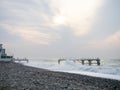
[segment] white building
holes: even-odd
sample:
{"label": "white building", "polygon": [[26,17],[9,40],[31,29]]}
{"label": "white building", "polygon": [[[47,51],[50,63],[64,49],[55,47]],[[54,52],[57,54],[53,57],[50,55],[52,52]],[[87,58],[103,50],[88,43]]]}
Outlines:
{"label": "white building", "polygon": [[0,61],[6,61],[4,62],[12,61],[13,60],[13,56],[8,56],[5,52],[5,50],[2,46],[2,44],[0,44]]}

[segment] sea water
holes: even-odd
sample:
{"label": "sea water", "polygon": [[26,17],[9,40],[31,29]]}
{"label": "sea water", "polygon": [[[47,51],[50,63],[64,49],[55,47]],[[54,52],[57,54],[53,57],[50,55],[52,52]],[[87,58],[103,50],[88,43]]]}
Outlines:
{"label": "sea water", "polygon": [[120,59],[107,59],[103,58],[102,60],[101,58],[101,65],[99,66],[95,65],[95,64],[90,66],[86,64],[84,65],[80,64],[82,63],[76,62],[76,63],[72,61],[69,59],[68,59],[65,61],[61,61],[60,65],[59,63],[58,65],[58,59],[31,59],[29,63],[23,63],[26,65],[39,68],[47,69],[53,71],[57,71],[64,72],[73,73],[86,75],[100,77],[104,78],[108,78],[120,80]]}

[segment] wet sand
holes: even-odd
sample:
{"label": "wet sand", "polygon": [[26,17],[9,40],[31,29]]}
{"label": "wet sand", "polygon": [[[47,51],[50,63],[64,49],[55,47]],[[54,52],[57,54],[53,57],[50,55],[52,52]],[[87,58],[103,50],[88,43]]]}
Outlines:
{"label": "wet sand", "polygon": [[73,74],[61,72],[55,72],[43,69],[36,68],[30,67],[15,63],[8,63],[0,62],[0,90],[120,90],[120,81],[116,80],[100,78],[88,76],[76,74]]}

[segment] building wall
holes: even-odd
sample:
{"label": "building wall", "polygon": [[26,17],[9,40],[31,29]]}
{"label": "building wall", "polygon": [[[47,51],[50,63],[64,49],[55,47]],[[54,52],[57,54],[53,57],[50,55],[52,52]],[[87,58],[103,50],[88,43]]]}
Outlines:
{"label": "building wall", "polygon": [[2,44],[0,44],[0,49],[2,49]]}
{"label": "building wall", "polygon": [[1,59],[2,49],[2,44],[0,44],[0,57]]}
{"label": "building wall", "polygon": [[2,48],[2,44],[0,44],[0,59],[2,55],[5,56],[6,54],[5,53],[5,49]]}
{"label": "building wall", "polygon": [[5,49],[2,49],[2,55],[5,55]]}

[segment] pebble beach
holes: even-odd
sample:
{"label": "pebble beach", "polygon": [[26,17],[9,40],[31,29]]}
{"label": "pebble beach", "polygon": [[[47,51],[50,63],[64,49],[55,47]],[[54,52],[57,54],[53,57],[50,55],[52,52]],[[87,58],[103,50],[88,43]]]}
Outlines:
{"label": "pebble beach", "polygon": [[56,72],[43,69],[36,68],[22,65],[23,64],[14,63],[10,62],[4,63],[6,62],[0,62],[0,90],[120,90],[120,82],[119,80],[115,80],[102,78],[88,76],[77,74],[73,74],[62,72]]}

